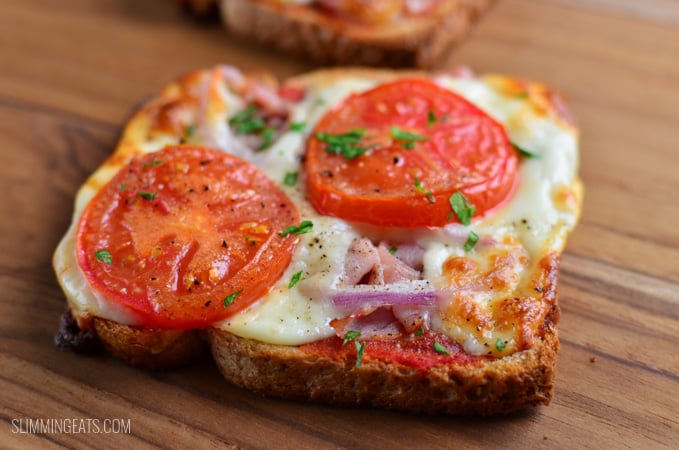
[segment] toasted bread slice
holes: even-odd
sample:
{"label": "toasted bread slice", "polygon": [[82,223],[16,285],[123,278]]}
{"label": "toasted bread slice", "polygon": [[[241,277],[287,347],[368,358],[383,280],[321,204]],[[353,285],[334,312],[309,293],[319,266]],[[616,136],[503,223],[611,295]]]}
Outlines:
{"label": "toasted bread slice", "polygon": [[[509,296],[501,298],[497,320],[516,320],[516,333],[502,354],[503,347],[488,353],[460,340],[458,353],[450,356],[407,350],[415,338],[413,334],[392,341],[408,358],[394,358],[373,349],[370,338],[364,339],[365,353],[359,358],[358,350],[331,333],[295,343],[237,326],[240,313],[224,322],[206,325],[205,330],[176,330],[145,327],[132,312],[86,293],[89,288],[80,274],[74,256],[74,226],[55,251],[55,271],[69,301],[71,311],[80,328],[93,331],[111,354],[132,365],[155,369],[184,365],[203,352],[208,344],[222,374],[229,382],[261,394],[345,406],[364,405],[415,412],[463,414],[487,414],[506,413],[533,405],[549,403],[553,390],[558,342],[556,330],[559,314],[556,291],[560,253],[580,210],[582,187],[576,175],[569,172],[564,186],[558,185],[552,194],[557,210],[565,214],[553,226],[548,245],[535,241],[532,255],[519,254],[529,273],[521,275],[526,284],[511,289]],[[181,143],[204,144],[246,155],[253,150],[229,139],[234,138],[223,127],[227,119],[253,100],[274,108],[282,107],[270,93],[295,92],[319,97],[309,103],[311,123],[350,92],[365,90],[374,84],[403,77],[436,75],[369,69],[341,69],[318,71],[288,80],[279,91],[270,75],[246,76],[231,67],[221,66],[211,70],[192,73],[167,86],[160,95],[146,104],[130,121],[114,154],[85,184],[76,197],[75,225],[89,199],[132,157],[161,149],[164,145]],[[576,132],[559,98],[544,86],[504,77],[489,77],[479,81],[465,71],[440,75],[439,84],[451,78],[462,87],[473,84],[471,92],[478,94],[480,86],[493,92],[491,103],[507,102],[509,114],[503,119],[518,130],[527,130],[527,122],[540,121],[550,130],[564,129],[560,142],[576,138]],[[505,289],[516,275],[507,267],[484,274],[495,289]],[[266,299],[242,314],[250,318],[265,313]],[[536,167],[550,158],[536,158],[530,163]],[[548,149],[544,151],[569,151],[576,158],[576,149]],[[427,364],[417,364],[419,357],[429,360]],[[340,83],[344,93],[337,97]],[[502,245],[516,245],[510,239]],[[280,283],[288,286],[289,276]]]}
{"label": "toasted bread slice", "polygon": [[491,4],[491,0],[440,0],[428,12],[383,23],[370,23],[345,14],[331,13],[312,4],[297,4],[266,0],[223,0],[221,10],[223,21],[230,32],[245,39],[251,40],[303,58],[309,58],[318,64],[341,64],[429,68],[438,65],[445,53],[468,33],[472,25]]}

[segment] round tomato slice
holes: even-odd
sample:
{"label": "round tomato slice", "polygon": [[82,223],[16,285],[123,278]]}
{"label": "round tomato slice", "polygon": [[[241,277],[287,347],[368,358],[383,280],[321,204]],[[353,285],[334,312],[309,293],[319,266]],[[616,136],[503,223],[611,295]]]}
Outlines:
{"label": "round tomato slice", "polygon": [[353,95],[331,110],[321,119],[308,143],[306,159],[307,188],[309,199],[319,213],[382,226],[418,227],[423,226],[443,226],[458,219],[451,206],[451,196],[461,194],[475,209],[475,217],[480,216],[504,202],[511,194],[516,183],[517,155],[502,126],[481,110],[461,97],[427,79],[403,79],[381,85],[364,93]]}
{"label": "round tomato slice", "polygon": [[80,267],[92,287],[107,297],[132,309],[141,315],[146,326],[181,329],[204,327],[234,314],[261,297],[282,274],[289,263],[297,241],[293,235],[280,236],[285,227],[299,223],[299,215],[293,203],[278,187],[253,165],[228,154],[207,148],[187,146],[175,146],[135,159],[102,188],[84,210],[77,233],[77,256]]}

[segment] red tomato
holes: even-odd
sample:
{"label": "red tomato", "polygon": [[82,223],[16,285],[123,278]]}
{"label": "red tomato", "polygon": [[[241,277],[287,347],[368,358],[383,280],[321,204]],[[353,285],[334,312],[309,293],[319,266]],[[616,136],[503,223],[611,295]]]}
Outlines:
{"label": "red tomato", "polygon": [[175,146],[135,159],[102,188],[84,210],[77,233],[77,253],[79,265],[92,287],[107,297],[132,309],[141,315],[146,326],[181,329],[200,328],[230,316],[246,307],[264,294],[286,269],[298,240],[293,236],[282,237],[278,234],[287,226],[299,223],[299,215],[294,205],[284,193],[252,164],[225,153],[201,147]]}
{"label": "red tomato", "polygon": [[[306,159],[307,188],[310,200],[319,213],[382,226],[418,227],[423,226],[441,226],[457,220],[449,202],[450,196],[459,190],[476,209],[475,218],[503,203],[512,192],[516,183],[517,155],[502,126],[478,108],[459,96],[425,79],[405,79],[384,84],[364,93],[353,95],[329,111],[321,120],[308,143]],[[327,136],[349,133],[362,129],[362,139],[353,146],[368,150],[363,155],[349,159],[333,152]],[[326,137],[318,138],[318,132],[326,133]]]}

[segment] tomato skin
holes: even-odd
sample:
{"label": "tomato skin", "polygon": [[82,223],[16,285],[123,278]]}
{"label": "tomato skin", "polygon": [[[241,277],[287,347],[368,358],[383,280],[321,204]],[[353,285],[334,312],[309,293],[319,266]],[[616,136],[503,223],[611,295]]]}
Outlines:
{"label": "tomato skin", "polygon": [[[381,85],[369,91],[351,96],[328,112],[320,121],[308,143],[306,158],[307,189],[310,200],[319,213],[376,225],[405,227],[440,226],[457,221],[449,203],[450,195],[459,190],[476,208],[475,218],[481,216],[506,201],[515,188],[518,159],[503,127],[478,108],[459,96],[425,79],[403,79]],[[328,153],[326,143],[317,138],[317,133],[340,134],[365,128],[362,145],[369,150],[359,157],[348,159],[341,155]],[[423,140],[412,142],[394,137],[394,128],[421,136]]]}
{"label": "tomato skin", "polygon": [[[296,207],[278,187],[253,165],[223,152],[202,147],[174,146],[133,160],[119,171],[97,194],[84,210],[77,232],[76,248],[79,266],[92,287],[109,299],[129,307],[141,316],[145,326],[180,329],[202,328],[237,313],[262,296],[282,274],[288,265],[297,242],[294,236],[282,237],[278,235],[285,227],[300,222]],[[238,292],[232,304],[225,307],[224,299]],[[101,251],[109,253],[102,258]]]}

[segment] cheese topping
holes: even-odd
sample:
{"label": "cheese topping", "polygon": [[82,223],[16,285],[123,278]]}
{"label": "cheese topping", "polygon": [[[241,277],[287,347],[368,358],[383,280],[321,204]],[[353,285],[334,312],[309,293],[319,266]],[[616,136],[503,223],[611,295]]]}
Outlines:
{"label": "cheese topping", "polygon": [[[308,134],[328,109],[353,93],[367,90],[377,84],[376,80],[359,76],[311,86],[302,101],[296,105],[289,119],[291,123],[305,122],[304,132],[288,130],[265,151],[254,152],[245,148],[234,136],[227,123],[230,116],[245,107],[243,101],[221,83],[206,86],[202,106],[198,106],[197,133],[192,142],[210,144],[254,163],[282,188],[296,204],[302,219],[313,221],[313,232],[302,235],[291,263],[282,277],[266,295],[248,309],[214,326],[240,336],[274,344],[294,345],[312,342],[336,334],[329,322],[347,314],[329,300],[342,285],[342,273],[350,246],[355,238],[366,237],[373,241],[418,246],[424,249],[422,277],[442,293],[440,303],[431,313],[431,327],[459,341],[468,353],[505,355],[530,345],[517,322],[545,316],[531,283],[542,258],[562,251],[566,237],[577,221],[582,190],[576,175],[578,163],[577,134],[574,128],[534,105],[530,96],[508,94],[502,85],[515,82],[501,77],[483,78],[435,77],[436,82],[468,99],[505,126],[511,141],[535,155],[521,160],[517,190],[509,201],[467,226],[452,224],[442,228],[386,229],[319,215],[307,200],[300,163]],[[58,247],[54,262],[58,277],[76,317],[97,316],[136,326],[139,322],[133,312],[104,298],[90,288],[76,264],[73,224]],[[120,158],[101,167],[78,192],[72,223],[77,223],[84,207],[99,187],[106,183],[126,161]],[[157,133],[135,151],[151,152],[184,139],[175,133]],[[480,237],[473,250],[466,252],[464,245],[471,230]],[[300,172],[300,180],[293,186],[282,185],[288,172]],[[292,276],[300,272],[300,280],[290,288]],[[133,148],[123,138],[122,148]],[[533,329],[541,321],[533,320]],[[135,131],[132,125],[126,136]]]}

